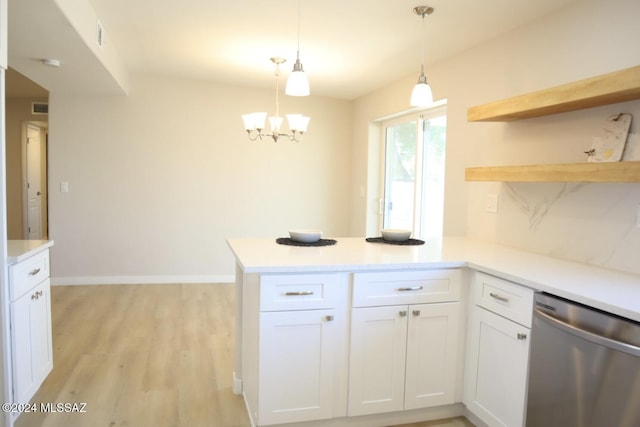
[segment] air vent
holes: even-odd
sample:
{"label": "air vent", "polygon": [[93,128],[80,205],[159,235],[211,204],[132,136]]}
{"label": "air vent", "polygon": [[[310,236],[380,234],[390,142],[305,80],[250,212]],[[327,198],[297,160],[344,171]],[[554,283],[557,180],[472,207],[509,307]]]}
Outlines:
{"label": "air vent", "polygon": [[31,114],[36,115],[47,115],[48,113],[48,103],[46,102],[33,102],[32,105]]}

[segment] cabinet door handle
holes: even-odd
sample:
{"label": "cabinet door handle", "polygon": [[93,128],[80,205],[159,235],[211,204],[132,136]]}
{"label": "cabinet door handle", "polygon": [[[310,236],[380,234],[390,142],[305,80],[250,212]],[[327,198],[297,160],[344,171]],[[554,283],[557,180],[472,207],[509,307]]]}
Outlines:
{"label": "cabinet door handle", "polygon": [[509,298],[506,297],[498,294],[496,293],[491,292],[489,295],[493,298],[506,303],[509,302]]}
{"label": "cabinet door handle", "polygon": [[37,275],[41,270],[42,269],[39,268],[35,269],[29,272],[29,275],[32,276]]}
{"label": "cabinet door handle", "polygon": [[415,286],[413,287],[402,287],[397,289],[397,291],[405,292],[406,291],[418,291],[423,289],[423,286]]}
{"label": "cabinet door handle", "polygon": [[405,317],[407,316],[407,312],[406,310],[403,310],[399,311],[399,316],[401,317]]}
{"label": "cabinet door handle", "polygon": [[285,296],[305,296],[312,295],[315,293],[312,291],[290,291],[285,293]]}
{"label": "cabinet door handle", "polygon": [[527,334],[523,333],[518,333],[517,335],[517,339],[520,340],[526,340],[527,338]]}
{"label": "cabinet door handle", "polygon": [[420,316],[421,312],[420,310],[412,310],[413,317],[414,316]]}
{"label": "cabinet door handle", "polygon": [[325,318],[326,321],[332,321],[334,320],[334,316],[332,315],[326,315]]}

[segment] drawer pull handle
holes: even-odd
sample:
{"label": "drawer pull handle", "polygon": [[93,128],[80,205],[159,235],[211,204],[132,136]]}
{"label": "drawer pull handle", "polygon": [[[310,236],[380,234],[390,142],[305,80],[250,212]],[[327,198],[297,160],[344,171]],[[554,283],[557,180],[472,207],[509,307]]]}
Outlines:
{"label": "drawer pull handle", "polygon": [[507,303],[509,302],[509,298],[500,295],[496,293],[491,292],[489,295],[493,298],[503,302]]}
{"label": "drawer pull handle", "polygon": [[406,310],[403,310],[399,311],[399,316],[401,317],[405,317],[407,316],[407,312]]}
{"label": "drawer pull handle", "polygon": [[517,339],[520,340],[526,340],[527,338],[527,334],[523,333],[518,333],[517,335]]}
{"label": "drawer pull handle", "polygon": [[398,288],[397,290],[402,292],[409,291],[418,291],[423,289],[423,286],[414,286],[412,287],[406,287]]}
{"label": "drawer pull handle", "polygon": [[312,295],[315,293],[312,291],[290,291],[285,293],[286,296],[305,296]]}
{"label": "drawer pull handle", "polygon": [[332,315],[326,315],[325,318],[326,321],[332,321],[334,320],[334,316]]}
{"label": "drawer pull handle", "polygon": [[414,316],[420,316],[421,312],[420,310],[412,310],[413,317]]}
{"label": "drawer pull handle", "polygon": [[37,275],[41,270],[42,269],[39,268],[35,269],[29,272],[29,275],[32,276]]}

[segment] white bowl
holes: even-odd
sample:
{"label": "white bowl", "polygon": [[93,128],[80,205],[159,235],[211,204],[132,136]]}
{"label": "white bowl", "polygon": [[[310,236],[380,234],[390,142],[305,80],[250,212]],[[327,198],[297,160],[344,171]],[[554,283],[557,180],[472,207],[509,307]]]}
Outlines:
{"label": "white bowl", "polygon": [[385,240],[392,241],[405,241],[409,239],[411,235],[411,230],[395,229],[381,229],[382,238]]}
{"label": "white bowl", "polygon": [[289,231],[290,239],[297,242],[308,243],[312,243],[316,242],[320,240],[322,236],[322,232],[317,230],[310,230],[303,229],[299,230],[293,230]]}

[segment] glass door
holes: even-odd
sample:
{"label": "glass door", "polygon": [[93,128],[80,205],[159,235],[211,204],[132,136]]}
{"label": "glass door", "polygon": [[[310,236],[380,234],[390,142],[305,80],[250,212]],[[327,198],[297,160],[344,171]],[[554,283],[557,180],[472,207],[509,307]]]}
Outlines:
{"label": "glass door", "polygon": [[442,233],[444,190],[444,173],[446,138],[446,111],[441,107],[436,109],[427,111],[418,116],[412,115],[385,124],[383,162],[384,190],[383,201],[383,228],[398,228],[412,230],[414,237],[420,238],[441,237]]}

